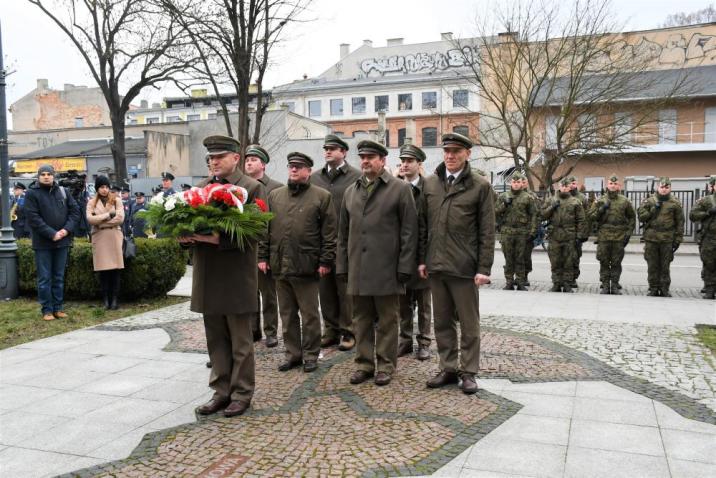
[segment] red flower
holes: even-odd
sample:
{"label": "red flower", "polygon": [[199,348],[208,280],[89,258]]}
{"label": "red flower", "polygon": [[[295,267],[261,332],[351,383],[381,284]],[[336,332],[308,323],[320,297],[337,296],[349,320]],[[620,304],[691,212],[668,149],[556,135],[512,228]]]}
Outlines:
{"label": "red flower", "polygon": [[255,201],[256,204],[261,211],[265,213],[266,212],[268,212],[268,208],[266,204],[263,200],[257,198]]}

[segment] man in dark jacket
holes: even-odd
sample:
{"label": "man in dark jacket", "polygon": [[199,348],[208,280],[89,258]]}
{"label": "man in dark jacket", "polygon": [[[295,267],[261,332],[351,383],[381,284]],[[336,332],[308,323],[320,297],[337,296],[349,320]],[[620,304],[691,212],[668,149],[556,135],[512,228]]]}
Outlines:
{"label": "man in dark jacket", "polygon": [[[199,414],[208,415],[224,409],[224,415],[228,417],[243,414],[249,407],[255,389],[255,361],[251,325],[252,318],[257,312],[257,242],[249,241],[241,247],[226,234],[194,235],[180,240],[183,244],[193,246],[193,269],[192,292],[190,310],[203,314],[208,351],[212,367],[209,385],[214,391],[213,398],[196,409]],[[211,183],[233,184],[245,188],[248,194],[247,203],[253,203],[257,198],[265,199],[263,185],[242,173],[238,167],[240,162],[240,143],[233,138],[218,135],[205,138],[203,142],[208,151],[208,162],[213,175],[199,183],[198,188]]]}
{"label": "man in dark jacket", "polygon": [[31,184],[25,199],[25,212],[28,224],[32,232],[32,245],[35,255],[38,285],[38,300],[41,304],[43,320],[52,320],[56,318],[66,318],[67,314],[63,310],[64,282],[65,269],[69,252],[73,239],[72,232],[78,221],[81,213],[75,201],[65,188],[60,186],[54,179],[55,171],[51,165],[45,164],[38,169],[38,180]]}
{"label": "man in dark jacket", "polygon": [[[259,295],[257,297],[260,312],[257,313],[252,324],[254,342],[261,341],[261,314],[264,322],[263,330],[266,337],[266,346],[270,348],[278,345],[277,333],[278,325],[278,312],[276,286],[272,272],[269,268],[266,272],[259,273],[258,278]],[[246,174],[263,184],[265,191],[267,195],[274,190],[283,186],[283,184],[270,178],[265,172],[266,166],[270,160],[268,152],[258,144],[254,144],[247,147],[244,167]]]}
{"label": "man in dark jacket", "polygon": [[353,327],[356,339],[356,370],[350,378],[352,384],[362,383],[375,374],[375,385],[386,385],[390,382],[397,364],[399,313],[399,296],[405,293],[405,286],[416,266],[415,257],[417,242],[417,215],[410,185],[394,177],[384,168],[388,150],[382,145],[368,139],[357,144],[363,175],[352,185],[346,189],[340,213],[336,273],[347,275],[347,293],[353,296]]}
{"label": "man in dark jacket", "polygon": [[14,196],[11,199],[11,225],[14,231],[14,237],[17,239],[29,237],[29,232],[26,221],[24,208],[25,206],[25,202],[26,186],[20,182],[16,182],[13,189]]}
{"label": "man in dark jacket", "polygon": [[[462,380],[461,389],[466,395],[478,392],[475,377],[478,372],[480,340],[478,294],[478,287],[490,282],[489,276],[494,257],[495,219],[492,189],[488,181],[472,170],[468,161],[473,143],[468,137],[455,133],[443,135],[444,162],[437,167],[435,175],[426,178],[422,199],[419,255],[421,276],[427,278],[429,273],[433,301],[435,334],[440,360],[441,372],[426,383],[429,388],[436,388]],[[457,322],[459,321],[460,337],[459,341]]]}
{"label": "man in dark jacket", "polygon": [[[352,327],[352,320],[351,299],[346,293],[346,282],[337,277],[333,270],[329,274],[320,279],[319,293],[321,310],[323,319],[323,336],[321,342],[321,347],[328,347],[338,344],[339,350],[346,351],[352,349],[355,345],[355,339]],[[360,177],[360,172],[347,163],[346,156],[349,148],[348,144],[336,135],[329,134],[325,137],[323,149],[326,163],[323,168],[313,173],[311,179],[312,184],[327,190],[332,194],[336,217],[339,217],[344,193],[346,189]]]}
{"label": "man in dark jacket", "polygon": [[288,184],[271,192],[268,197],[269,208],[277,214],[269,225],[268,240],[260,242],[258,268],[263,273],[272,272],[276,280],[282,323],[286,360],[278,366],[278,371],[286,371],[302,365],[304,372],[315,372],[320,351],[321,329],[318,300],[319,278],[329,273],[335,261],[336,233],[336,220],[331,194],[321,188],[313,186],[309,181],[313,159],[302,153],[295,152],[288,155]]}
{"label": "man in dark jacket", "polygon": [[[417,255],[416,258],[416,267],[406,288],[406,294],[400,296],[400,333],[398,355],[400,357],[412,353],[413,345],[414,310],[417,304],[418,326],[418,332],[416,336],[418,347],[415,357],[422,361],[430,358],[429,348],[431,341],[432,303],[428,280],[419,277],[417,270]],[[420,172],[421,166],[426,158],[424,151],[416,146],[409,144],[403,146],[400,150],[400,158],[401,162],[400,171],[404,180],[410,184],[416,205],[420,204],[420,199],[425,181]]]}
{"label": "man in dark jacket", "polygon": [[143,210],[146,210],[147,206],[146,200],[144,192],[138,191],[135,194],[135,200],[131,203],[129,215],[125,222],[129,224],[129,231],[134,238],[147,238],[145,222],[143,218],[139,217],[138,213]]}

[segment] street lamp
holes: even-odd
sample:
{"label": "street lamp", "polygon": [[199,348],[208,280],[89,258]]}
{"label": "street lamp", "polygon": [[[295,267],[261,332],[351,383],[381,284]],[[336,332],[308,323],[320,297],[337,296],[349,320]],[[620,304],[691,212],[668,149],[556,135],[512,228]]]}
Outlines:
{"label": "street lamp", "polygon": [[14,299],[18,297],[18,275],[17,246],[11,225],[9,201],[10,196],[9,185],[9,171],[7,129],[7,115],[5,91],[6,83],[6,74],[2,49],[2,35],[0,26],[0,174],[1,203],[2,223],[0,230],[0,299]]}

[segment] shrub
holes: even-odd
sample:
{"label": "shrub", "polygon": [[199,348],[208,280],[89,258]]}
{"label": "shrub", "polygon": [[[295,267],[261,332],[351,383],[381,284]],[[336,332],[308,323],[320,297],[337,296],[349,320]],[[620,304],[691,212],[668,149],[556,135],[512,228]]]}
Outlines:
{"label": "shrub", "polygon": [[[187,254],[174,239],[149,239],[135,238],[137,253],[134,259],[126,261],[121,276],[120,296],[125,299],[149,298],[162,296],[174,288],[186,270]],[[95,299],[101,295],[98,274],[93,271],[91,243],[84,239],[76,239],[70,253],[65,278],[65,298],[70,299]],[[37,286],[35,260],[30,240],[24,239],[18,241],[19,285],[21,295],[35,295]]]}

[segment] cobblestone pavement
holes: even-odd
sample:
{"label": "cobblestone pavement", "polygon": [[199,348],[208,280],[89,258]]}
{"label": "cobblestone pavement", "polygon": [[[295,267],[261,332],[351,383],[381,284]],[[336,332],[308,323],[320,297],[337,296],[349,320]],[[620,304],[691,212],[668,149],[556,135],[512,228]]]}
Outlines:
{"label": "cobblestone pavement", "polygon": [[[128,458],[78,471],[67,476],[397,476],[430,474],[451,461],[519,411],[522,406],[483,389],[475,396],[465,396],[455,386],[439,390],[426,390],[424,382],[438,370],[436,359],[420,363],[411,357],[401,358],[394,381],[387,387],[375,387],[371,382],[352,387],[347,378],[353,369],[352,354],[327,351],[317,372],[307,375],[296,369],[282,374],[275,370],[282,357],[281,347],[270,349],[257,345],[257,391],[249,413],[237,420],[216,416],[199,418],[198,422],[148,434]],[[483,317],[481,379],[509,379],[510,383],[606,381],[669,406],[683,416],[716,425],[714,409],[714,366],[688,328],[643,326],[498,317]],[[171,341],[165,350],[191,353],[205,350],[202,322],[181,303],[168,314],[146,314],[113,322],[99,329],[134,330],[159,326],[169,333]]]}

